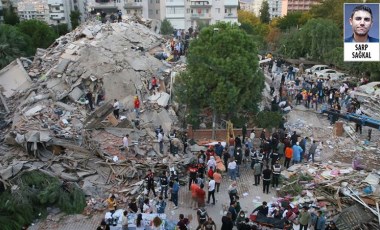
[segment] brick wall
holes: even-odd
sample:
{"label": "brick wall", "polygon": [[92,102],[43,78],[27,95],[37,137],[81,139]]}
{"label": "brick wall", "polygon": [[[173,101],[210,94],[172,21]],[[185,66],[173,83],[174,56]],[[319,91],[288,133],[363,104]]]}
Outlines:
{"label": "brick wall", "polygon": [[[192,125],[187,125],[187,130],[188,138],[196,140],[204,140],[202,139],[211,140],[212,138],[212,129],[193,129]],[[227,132],[226,129],[219,129],[215,130],[215,140],[222,141],[226,141],[227,136]],[[256,139],[260,136],[262,129],[263,128],[247,128],[246,138],[247,137],[249,137],[251,130],[254,129],[255,131]],[[240,135],[242,136],[242,130],[241,128],[232,129],[234,130],[234,132],[235,136]],[[267,136],[269,136],[268,130],[267,132]]]}

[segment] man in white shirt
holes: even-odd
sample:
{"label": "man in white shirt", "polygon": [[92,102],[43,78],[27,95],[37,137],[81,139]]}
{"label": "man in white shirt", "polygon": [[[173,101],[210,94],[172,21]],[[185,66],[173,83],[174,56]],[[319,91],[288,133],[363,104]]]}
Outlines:
{"label": "man in white shirt", "polygon": [[230,179],[234,181],[236,180],[236,169],[237,165],[234,159],[235,158],[229,158],[231,159],[228,165],[228,171],[230,175]]}
{"label": "man in white shirt", "polygon": [[162,132],[159,132],[157,138],[158,143],[159,141],[159,145],[160,153],[163,154],[163,136]]}
{"label": "man in white shirt", "polygon": [[117,99],[114,99],[114,103],[113,106],[114,110],[113,113],[116,119],[119,119],[119,110],[120,108],[119,103]]}
{"label": "man in white shirt", "polygon": [[129,136],[127,133],[123,139],[123,146],[126,152],[130,151],[129,150],[129,138],[128,140]]}
{"label": "man in white shirt", "polygon": [[210,202],[210,198],[212,195],[213,203],[211,204],[215,205],[215,181],[212,176],[211,178],[210,176],[210,180],[208,184],[208,199],[207,203],[209,204]]}

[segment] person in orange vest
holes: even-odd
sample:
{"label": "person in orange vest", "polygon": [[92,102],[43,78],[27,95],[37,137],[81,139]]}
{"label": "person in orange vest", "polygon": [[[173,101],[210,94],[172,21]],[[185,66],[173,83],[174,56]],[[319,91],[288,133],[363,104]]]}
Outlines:
{"label": "person in orange vest", "polygon": [[134,100],[134,110],[136,114],[137,119],[139,116],[140,101],[137,95],[136,97],[135,95]]}
{"label": "person in orange vest", "polygon": [[284,167],[289,168],[290,162],[293,156],[293,151],[291,147],[287,146],[285,149],[285,156]]}

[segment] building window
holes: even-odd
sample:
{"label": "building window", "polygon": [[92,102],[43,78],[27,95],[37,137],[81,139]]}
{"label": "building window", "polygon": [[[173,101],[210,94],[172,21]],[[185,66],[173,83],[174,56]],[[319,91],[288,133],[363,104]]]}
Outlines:
{"label": "building window", "polygon": [[60,10],[60,7],[55,7],[55,10]]}
{"label": "building window", "polygon": [[190,9],[187,9],[187,13],[189,14],[190,13]]}
{"label": "building window", "polygon": [[127,14],[130,14],[130,10],[127,10]]}
{"label": "building window", "polygon": [[151,5],[153,2],[153,0],[150,0]]}
{"label": "building window", "polygon": [[160,0],[156,0],[156,3],[159,4],[160,2]]}
{"label": "building window", "polygon": [[216,13],[220,14],[218,13],[220,13],[220,8],[215,8]]}
{"label": "building window", "polygon": [[209,13],[209,9],[206,9],[206,13]]}
{"label": "building window", "polygon": [[159,14],[159,10],[156,10],[156,15]]}

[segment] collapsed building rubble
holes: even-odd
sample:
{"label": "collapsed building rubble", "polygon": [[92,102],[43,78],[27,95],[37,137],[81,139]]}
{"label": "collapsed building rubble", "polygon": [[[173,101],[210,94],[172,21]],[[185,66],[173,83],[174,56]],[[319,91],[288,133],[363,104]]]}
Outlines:
{"label": "collapsed building rubble", "polygon": [[[12,186],[11,179],[24,170],[39,170],[65,181],[78,183],[90,200],[86,213],[104,209],[103,201],[109,193],[117,193],[121,199],[125,201],[132,196],[138,196],[144,188],[143,179],[148,169],[152,169],[157,175],[174,167],[180,177],[180,182],[185,183],[182,176],[191,158],[190,154],[183,155],[183,143],[177,139],[173,141],[180,149],[180,154],[174,156],[160,153],[154,130],[161,125],[165,134],[178,127],[178,119],[174,110],[169,104],[171,84],[176,71],[185,68],[180,60],[175,65],[159,60],[149,53],[150,50],[159,50],[166,40],[141,23],[137,23],[132,20],[126,20],[121,23],[100,24],[100,22],[90,21],[71,32],[59,38],[47,49],[38,49],[34,61],[19,58],[0,71],[1,101],[1,147],[0,177],[6,187]],[[133,98],[138,95],[142,103],[140,117],[133,112]],[[120,101],[120,121],[112,115],[114,98]],[[130,152],[122,151],[122,138],[128,133],[130,140]],[[150,80],[153,75],[159,78],[159,90],[150,90]],[[95,110],[91,111],[86,96],[89,91],[93,94]],[[164,141],[168,142],[168,137],[164,136]]]}

